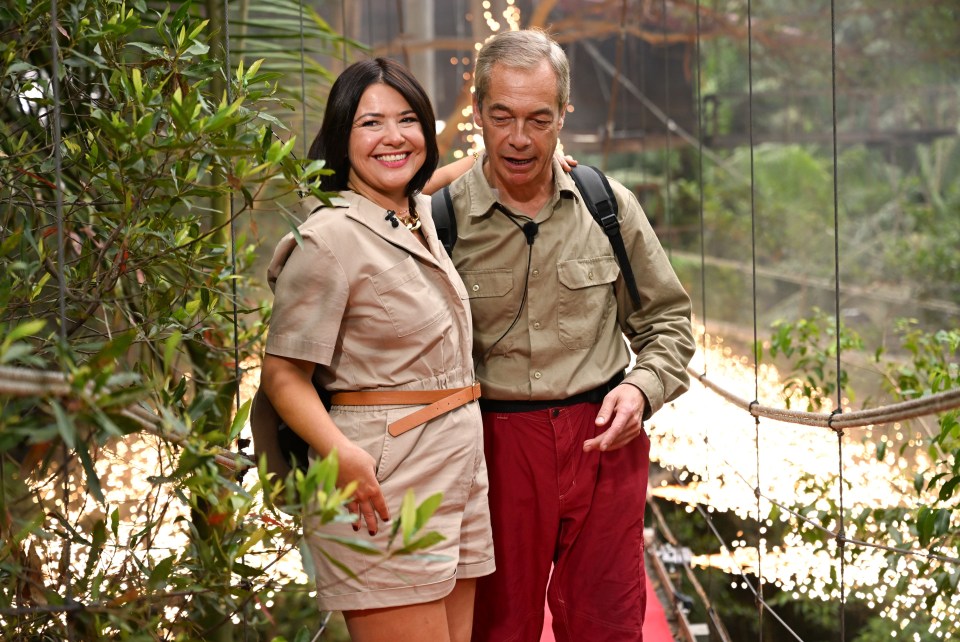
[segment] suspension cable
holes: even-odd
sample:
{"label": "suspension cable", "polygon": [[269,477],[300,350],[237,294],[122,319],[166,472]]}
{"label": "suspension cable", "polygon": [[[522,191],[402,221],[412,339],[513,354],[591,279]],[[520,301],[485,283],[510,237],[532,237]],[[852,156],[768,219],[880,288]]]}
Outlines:
{"label": "suspension cable", "polygon": [[668,256],[672,257],[673,242],[671,200],[671,169],[670,165],[672,153],[671,146],[671,137],[673,125],[673,119],[669,117],[670,111],[670,94],[669,51],[670,47],[667,36],[667,11],[666,0],[661,0],[661,17],[663,42],[664,72],[664,104],[667,117],[664,121],[665,131],[665,153],[664,166],[665,176],[664,205],[665,225],[668,238],[667,248]]}
{"label": "suspension cable", "polygon": [[[855,538],[846,537],[842,530],[835,531],[828,528],[793,509],[767,494],[763,494],[763,498],[780,509],[834,540],[841,539],[845,542],[861,547],[892,552],[903,556],[916,557],[953,564],[960,564],[960,558],[951,556],[924,551],[869,542]],[[751,482],[726,458],[720,457],[723,462],[744,485],[753,490]]]}
{"label": "suspension cable", "polygon": [[[61,349],[66,352],[67,340],[65,253],[65,229],[62,185],[63,187],[61,109],[61,101],[59,81],[59,59],[60,55],[58,37],[58,7],[57,0],[51,0],[50,30],[51,34],[51,81],[53,105],[52,110],[52,147],[55,163],[55,184],[54,189],[57,226],[57,264],[58,286],[59,330]],[[67,605],[73,605],[73,580],[71,538],[65,534],[62,539],[63,545],[63,575],[62,580],[65,592],[64,600]],[[67,521],[70,495],[69,480],[70,453],[65,446],[62,453],[62,491],[63,518]],[[65,618],[65,623],[67,638],[70,642],[74,640],[73,624],[71,618]]]}
{"label": "suspension cable", "polygon": [[[757,289],[756,206],[755,187],[756,183],[753,114],[753,64],[752,1],[747,0],[748,50],[748,128],[749,132],[751,247],[751,263],[753,334],[754,400],[751,405],[759,404],[759,360]],[[758,584],[757,588],[758,632],[760,642],[763,640],[763,616],[764,608],[762,562],[762,531],[760,479],[760,416],[755,416],[754,421],[755,443],[755,460],[756,484],[754,491],[756,497],[757,523],[757,570]]]}
{"label": "suspension cable", "polygon": [[[832,128],[833,192],[835,284],[834,290],[835,304],[836,349],[836,387],[837,401],[834,413],[842,413],[841,344],[840,291],[840,254],[839,247],[840,241],[838,195],[838,166],[836,84],[836,33],[835,0],[830,0],[831,51],[831,94]],[[844,488],[843,429],[836,431],[838,446],[838,466],[839,474],[838,483],[839,499],[838,532],[836,538],[840,568],[839,581],[839,593],[840,597],[839,610],[839,641],[844,642],[845,638],[845,547],[844,526],[845,521],[844,500]]]}
{"label": "suspension cable", "polygon": [[[229,200],[227,201],[230,238],[230,250],[232,277],[231,282],[231,294],[233,337],[235,398],[235,409],[238,413],[241,404],[240,391],[241,372],[238,311],[238,304],[236,223],[234,215],[233,193],[231,189]],[[227,104],[232,103],[231,71],[230,28],[228,0],[223,0],[224,40],[224,61]]]}

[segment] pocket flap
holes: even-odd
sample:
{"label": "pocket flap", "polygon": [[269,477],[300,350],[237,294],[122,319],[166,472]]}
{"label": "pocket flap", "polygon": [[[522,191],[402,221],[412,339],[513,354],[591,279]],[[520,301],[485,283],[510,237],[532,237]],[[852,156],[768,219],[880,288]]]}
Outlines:
{"label": "pocket flap", "polygon": [[511,268],[463,271],[461,277],[466,287],[468,295],[471,299],[478,298],[503,296],[513,289],[513,273]]}
{"label": "pocket flap", "polygon": [[563,261],[558,263],[558,276],[561,283],[569,289],[579,289],[597,285],[613,283],[619,275],[620,270],[615,258],[611,256]]}

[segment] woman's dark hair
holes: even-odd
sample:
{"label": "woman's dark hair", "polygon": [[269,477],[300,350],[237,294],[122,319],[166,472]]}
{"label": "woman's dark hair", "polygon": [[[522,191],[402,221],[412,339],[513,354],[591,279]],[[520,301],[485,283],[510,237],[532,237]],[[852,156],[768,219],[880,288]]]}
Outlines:
{"label": "woman's dark hair", "polygon": [[383,83],[399,92],[412,108],[421,124],[424,136],[426,156],[425,163],[406,186],[406,195],[411,196],[422,189],[437,167],[439,156],[436,135],[434,111],[426,92],[409,70],[397,62],[383,58],[354,62],[342,72],[331,88],[321,128],[310,148],[308,157],[315,160],[322,159],[326,161],[326,167],[333,170],[334,174],[321,176],[321,190],[336,191],[347,189],[350,166],[348,154],[350,135],[353,129],[353,120],[362,95],[371,84]]}

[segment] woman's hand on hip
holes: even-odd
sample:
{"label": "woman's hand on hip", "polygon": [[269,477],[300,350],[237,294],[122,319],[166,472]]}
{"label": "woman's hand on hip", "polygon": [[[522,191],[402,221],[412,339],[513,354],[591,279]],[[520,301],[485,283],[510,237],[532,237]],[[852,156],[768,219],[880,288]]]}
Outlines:
{"label": "woman's hand on hip", "polygon": [[353,497],[354,501],[348,505],[350,511],[358,516],[353,530],[358,530],[363,524],[372,536],[378,532],[378,518],[387,523],[391,518],[379,483],[376,477],[376,464],[374,458],[363,449],[351,443],[341,446],[338,457],[339,466],[338,485],[342,487],[354,480],[357,484]]}

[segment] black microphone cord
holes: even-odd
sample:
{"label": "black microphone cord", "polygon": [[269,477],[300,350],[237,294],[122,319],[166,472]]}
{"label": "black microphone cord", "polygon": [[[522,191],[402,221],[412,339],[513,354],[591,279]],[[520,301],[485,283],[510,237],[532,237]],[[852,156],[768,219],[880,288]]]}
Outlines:
{"label": "black microphone cord", "polygon": [[532,249],[535,238],[537,236],[539,227],[537,223],[533,221],[528,221],[522,225],[515,219],[515,216],[503,208],[499,203],[495,203],[494,208],[503,214],[524,233],[528,246],[528,254],[524,285],[521,301],[513,321],[497,340],[483,353],[480,363],[485,363],[493,350],[515,326],[519,320],[527,298],[528,290],[530,269],[532,258]]}

